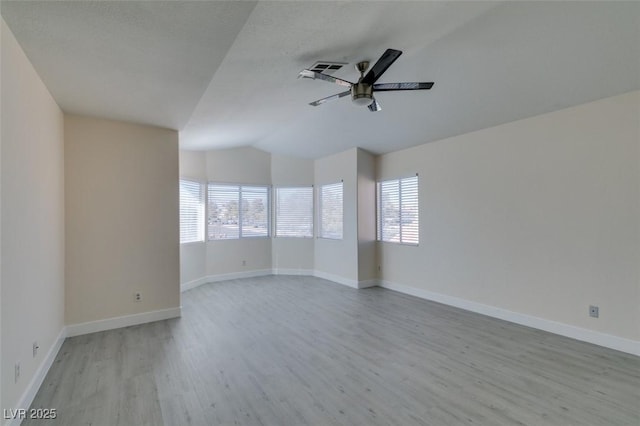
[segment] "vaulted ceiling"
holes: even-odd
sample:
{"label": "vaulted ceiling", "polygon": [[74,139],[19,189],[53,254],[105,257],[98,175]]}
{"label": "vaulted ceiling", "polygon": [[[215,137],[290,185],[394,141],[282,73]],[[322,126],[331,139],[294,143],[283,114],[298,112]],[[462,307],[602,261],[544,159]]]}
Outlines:
{"label": "vaulted ceiling", "polygon": [[[195,150],[251,146],[270,152],[310,158],[315,158],[358,146],[375,153],[384,153],[544,113],[640,88],[640,2],[585,2],[337,1],[1,1],[0,12],[61,108],[68,112],[179,129],[181,148]],[[389,47],[405,52],[378,82],[413,81],[435,81],[432,91],[378,93],[377,98],[383,109],[375,113],[353,105],[347,97],[314,108],[308,102],[343,91],[341,87],[321,81],[296,78],[299,71],[320,60],[348,63],[334,75],[354,82],[358,76],[352,65],[362,60],[375,61]]]}

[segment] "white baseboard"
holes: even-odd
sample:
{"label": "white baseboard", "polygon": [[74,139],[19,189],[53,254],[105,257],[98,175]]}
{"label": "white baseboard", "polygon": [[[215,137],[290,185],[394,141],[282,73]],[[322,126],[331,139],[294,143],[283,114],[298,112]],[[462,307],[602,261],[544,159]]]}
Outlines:
{"label": "white baseboard", "polygon": [[207,276],[181,284],[181,293],[207,283],[225,281],[234,279],[249,278],[271,275],[286,275],[313,276],[325,279],[355,288],[364,288],[360,285],[371,286],[377,285],[377,281],[369,285],[369,281],[363,282],[359,282],[319,271],[308,269],[282,268],[267,269],[229,273]]}
{"label": "white baseboard", "polygon": [[283,268],[275,268],[271,271],[273,275],[286,275],[309,276],[313,276],[314,274],[314,270],[308,269]]}
{"label": "white baseboard", "polygon": [[635,355],[640,356],[640,342],[567,324],[519,313],[459,298],[386,281],[378,281],[378,286],[425,299],[493,317],[560,335],[578,340],[587,342]]}
{"label": "white baseboard", "polygon": [[110,318],[94,321],[76,324],[66,325],[66,333],[67,337],[71,337],[86,334],[114,329],[157,321],[179,317],[181,316],[181,307],[171,308],[117,317]]}
{"label": "white baseboard", "polygon": [[254,270],[246,271],[215,275],[210,275],[206,277],[206,282],[214,282],[230,280],[235,279],[248,278],[271,275],[272,273],[272,269],[265,269],[261,270]]}
{"label": "white baseboard", "polygon": [[213,275],[206,276],[183,284],[181,284],[181,293],[204,284],[235,279],[248,278],[271,275],[286,275],[313,276],[358,289],[363,288],[372,287],[378,285],[378,280],[373,280],[357,281],[321,271],[308,269],[282,268],[269,269]]}
{"label": "white baseboard", "polygon": [[313,276],[358,289],[378,286],[455,307],[545,331],[617,350],[635,355],[640,356],[640,342],[567,324],[545,319],[508,310],[439,293],[386,281],[374,280],[357,281],[321,271],[315,270],[277,268],[270,270],[262,270],[216,275],[205,277],[182,285],[181,290],[185,291],[206,283],[233,279],[272,275],[290,275]]}
{"label": "white baseboard", "polygon": [[[18,402],[16,408],[28,410],[32,403],[46,376],[66,338],[86,334],[140,324],[177,317],[181,316],[181,308],[178,307],[124,316],[77,324],[67,325],[61,330],[54,343],[50,348],[25,390]],[[16,418],[6,420],[5,426],[17,426],[22,423],[22,419]]]}
{"label": "white baseboard", "polygon": [[327,273],[322,271],[314,270],[313,276],[331,281],[357,289],[359,284],[358,281]]}
{"label": "white baseboard", "polygon": [[[31,405],[47,374],[66,338],[66,327],[63,327],[53,344],[43,359],[18,402],[16,408],[28,410]],[[6,426],[17,426],[21,424],[22,420],[23,419],[16,418],[7,420]]]}
{"label": "white baseboard", "polygon": [[327,273],[322,271],[314,270],[312,274],[308,274],[320,278],[321,278],[353,288],[358,289],[373,287],[378,285],[379,280],[365,280],[359,281],[350,279],[332,274]]}
{"label": "white baseboard", "polygon": [[198,279],[190,281],[186,283],[181,284],[180,288],[180,292],[184,292],[188,290],[192,289],[207,283],[208,281],[208,277],[203,277]]}
{"label": "white baseboard", "polygon": [[379,285],[379,280],[375,279],[370,279],[372,280],[363,280],[358,282],[358,288],[361,289],[367,288],[374,287]]}
{"label": "white baseboard", "polygon": [[237,272],[213,275],[209,275],[204,277],[181,284],[181,292],[183,292],[195,288],[204,284],[235,279],[248,278],[271,275],[274,273],[272,269],[265,269],[261,270],[256,270]]}

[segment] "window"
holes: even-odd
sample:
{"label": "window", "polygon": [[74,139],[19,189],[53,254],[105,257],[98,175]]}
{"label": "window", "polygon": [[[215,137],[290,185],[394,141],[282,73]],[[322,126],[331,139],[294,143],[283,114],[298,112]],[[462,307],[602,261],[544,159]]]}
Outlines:
{"label": "window", "polygon": [[319,196],[320,227],[319,236],[322,238],[337,239],[343,239],[343,182],[331,184],[321,186]]}
{"label": "window", "polygon": [[378,182],[377,187],[377,230],[377,240],[383,241],[417,245],[419,241],[418,186],[418,175],[414,177]]}
{"label": "window", "polygon": [[269,200],[268,187],[254,186],[240,186],[240,204],[242,207],[240,211],[240,224],[241,222],[240,233],[240,237],[269,237]]}
{"label": "window", "polygon": [[180,216],[180,243],[184,243],[195,242],[204,240],[204,184],[195,181],[180,179],[179,184],[179,190],[180,206],[179,210]]}
{"label": "window", "polygon": [[220,185],[208,184],[208,240],[221,239],[239,239],[239,186]]}
{"label": "window", "polygon": [[276,237],[304,237],[309,238],[313,237],[313,187],[281,187],[276,188],[275,205],[275,213],[276,217],[275,234]]}
{"label": "window", "polygon": [[247,237],[269,237],[269,188],[265,186],[226,185],[209,183],[208,188],[208,240],[227,239],[235,239]]}

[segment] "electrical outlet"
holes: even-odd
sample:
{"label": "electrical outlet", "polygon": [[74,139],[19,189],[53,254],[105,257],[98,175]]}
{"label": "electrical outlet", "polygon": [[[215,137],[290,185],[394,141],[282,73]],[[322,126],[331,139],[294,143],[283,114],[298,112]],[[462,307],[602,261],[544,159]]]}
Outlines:
{"label": "electrical outlet", "polygon": [[134,295],[134,302],[140,302],[142,301],[142,297],[140,292],[135,292]]}
{"label": "electrical outlet", "polygon": [[17,383],[19,379],[20,375],[20,362],[16,362],[15,365],[15,372],[14,370],[15,376],[15,383]]}
{"label": "electrical outlet", "polygon": [[599,307],[597,306],[592,305],[590,306],[589,307],[589,316],[591,317],[598,318],[599,316]]}
{"label": "electrical outlet", "polygon": [[38,352],[39,346],[37,341],[35,341],[34,340],[32,349],[33,351],[33,355],[34,359],[36,357]]}

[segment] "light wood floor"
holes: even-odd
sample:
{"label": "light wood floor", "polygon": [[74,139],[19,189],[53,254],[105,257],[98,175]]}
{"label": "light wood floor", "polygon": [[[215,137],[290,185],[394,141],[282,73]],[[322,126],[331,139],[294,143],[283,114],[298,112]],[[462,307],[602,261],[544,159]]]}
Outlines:
{"label": "light wood floor", "polygon": [[[77,425],[320,425],[593,425],[640,425],[640,358],[378,288],[355,290],[317,278],[275,276],[207,284],[182,294],[183,318],[175,319],[67,339],[31,407],[57,408],[58,420],[46,424]],[[45,422],[25,421],[24,426]]]}

